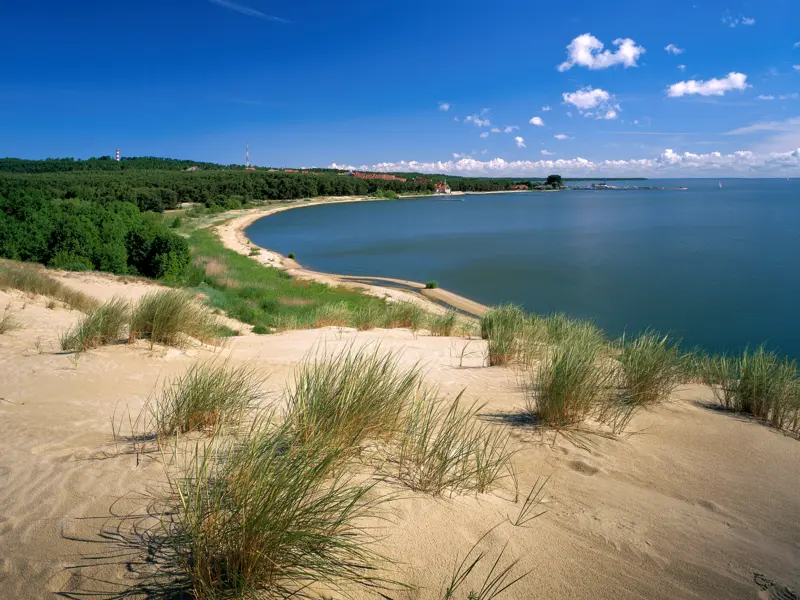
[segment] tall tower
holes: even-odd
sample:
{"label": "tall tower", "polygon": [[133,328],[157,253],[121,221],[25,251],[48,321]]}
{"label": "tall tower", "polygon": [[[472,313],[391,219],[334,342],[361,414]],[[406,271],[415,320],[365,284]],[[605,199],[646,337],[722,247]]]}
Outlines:
{"label": "tall tower", "polygon": [[250,140],[246,141],[246,168],[249,168],[249,141]]}
{"label": "tall tower", "polygon": [[120,151],[118,147],[116,150],[116,161],[119,162],[120,160]]}

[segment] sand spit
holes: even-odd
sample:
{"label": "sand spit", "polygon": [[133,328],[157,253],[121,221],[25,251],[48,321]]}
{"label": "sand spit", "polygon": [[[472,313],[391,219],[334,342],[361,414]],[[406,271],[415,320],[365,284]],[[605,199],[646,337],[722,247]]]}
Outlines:
{"label": "sand spit", "polygon": [[379,201],[373,198],[355,197],[318,198],[311,202],[294,203],[286,206],[232,212],[234,218],[215,228],[224,246],[241,254],[249,256],[252,248],[261,248],[260,254],[251,257],[263,264],[284,270],[293,277],[315,281],[332,285],[340,285],[362,289],[368,294],[397,301],[408,301],[420,304],[432,312],[442,312],[442,305],[446,305],[471,315],[482,315],[487,307],[472,300],[440,288],[428,291],[423,283],[406,280],[381,277],[357,277],[317,272],[302,267],[298,262],[273,251],[256,245],[245,235],[244,230],[256,220],[282,211],[333,203]]}
{"label": "sand spit", "polygon": [[[112,440],[111,421],[136,412],[167,375],[180,373],[200,358],[228,357],[233,364],[250,363],[267,378],[266,388],[275,399],[300,359],[321,342],[331,351],[349,344],[379,343],[387,350],[402,351],[403,363],[422,362],[429,380],[449,396],[467,388],[466,397],[486,402],[484,416],[511,430],[520,450],[514,460],[524,494],[540,475],[551,475],[544,505],[548,512],[523,529],[506,522],[520,511],[509,489],[485,495],[433,499],[408,493],[390,505],[391,523],[384,523],[379,550],[401,563],[390,574],[418,587],[416,593],[392,592],[391,598],[437,600],[456,562],[489,528],[502,522],[486,539],[486,550],[496,552],[508,541],[507,557],[520,559],[519,568],[531,574],[500,598],[520,600],[534,598],[664,598],[766,598],[780,586],[800,587],[800,442],[757,423],[706,408],[710,390],[695,385],[682,389],[668,405],[635,417],[632,436],[613,440],[587,432],[548,437],[512,419],[524,402],[511,369],[484,367],[483,341],[415,335],[406,330],[360,332],[337,328],[297,331],[269,336],[243,335],[220,349],[196,347],[180,351],[141,344],[109,346],[75,357],[58,352],[57,335],[78,320],[79,313],[59,307],[49,310],[45,299],[0,291],[0,306],[10,305],[23,328],[0,336],[0,597],[11,599],[74,598],[165,597],[133,592],[158,565],[142,559],[147,546],[131,525],[148,526],[149,494],[163,481],[163,466],[155,454],[139,460]],[[93,274],[68,274],[62,280],[102,299],[118,295],[133,299],[154,288],[154,284]],[[376,598],[375,594],[355,591],[354,599]]]}

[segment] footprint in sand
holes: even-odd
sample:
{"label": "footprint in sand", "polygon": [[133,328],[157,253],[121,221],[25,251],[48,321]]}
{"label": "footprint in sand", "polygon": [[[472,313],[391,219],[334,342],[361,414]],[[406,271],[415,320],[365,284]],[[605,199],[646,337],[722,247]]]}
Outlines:
{"label": "footprint in sand", "polygon": [[761,589],[757,593],[758,600],[800,600],[800,596],[792,590],[769,579],[760,573],[753,572],[754,583]]}
{"label": "footprint in sand", "polygon": [[574,460],[567,463],[568,467],[573,470],[580,474],[588,476],[592,476],[596,474],[600,471],[599,469],[586,463],[586,462],[579,460]]}

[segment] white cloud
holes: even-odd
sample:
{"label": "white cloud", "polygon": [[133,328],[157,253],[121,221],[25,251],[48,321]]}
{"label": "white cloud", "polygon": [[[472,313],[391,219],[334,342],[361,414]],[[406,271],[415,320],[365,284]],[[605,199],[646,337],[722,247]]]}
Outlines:
{"label": "white cloud", "polygon": [[275,22],[289,23],[288,20],[275,16],[266,14],[260,11],[237,3],[230,0],[208,0],[210,3],[232,10],[241,14]]}
{"label": "white cloud", "polygon": [[567,110],[566,115],[567,117],[572,118],[573,115],[572,112],[568,111]]}
{"label": "white cloud", "polygon": [[493,133],[499,133],[501,132],[500,128],[495,127],[491,129],[492,134]]}
{"label": "white cloud", "polygon": [[581,66],[593,70],[608,68],[621,63],[625,68],[637,66],[637,60],[645,51],[644,47],[639,46],[630,38],[620,38],[613,41],[614,45],[618,47],[616,51],[603,50],[604,44],[598,39],[589,33],[585,33],[573,39],[567,47],[568,59],[557,67],[562,72],[570,69],[574,66]]}
{"label": "white cloud", "polygon": [[462,154],[460,153],[452,153],[453,158],[458,159],[465,155]]}
{"label": "white cloud", "polygon": [[800,99],[800,93],[794,92],[795,93],[783,94],[779,96],[778,97],[779,100],[796,100]]}
{"label": "white cloud", "polygon": [[676,55],[682,54],[685,50],[674,45],[674,44],[671,43],[666,46],[665,46],[664,50],[669,53]]}
{"label": "white cloud", "polygon": [[542,118],[538,116],[534,116],[529,120],[529,124],[539,127],[540,127],[544,126],[544,122]]}
{"label": "white cloud", "polygon": [[439,110],[446,112],[450,110],[451,106],[449,103],[445,102],[440,102],[438,106],[439,106]]}
{"label": "white cloud", "polygon": [[800,71],[800,65],[793,65],[793,69],[796,71]]}
{"label": "white cloud", "polygon": [[605,90],[597,88],[593,89],[588,87],[575,92],[562,94],[565,103],[574,105],[584,116],[600,119],[616,119],[620,108],[618,104],[611,104],[615,97]]}
{"label": "white cloud", "polygon": [[553,153],[545,149],[543,149],[539,152],[544,156],[552,156],[553,154]]}
{"label": "white cloud", "polygon": [[635,125],[639,125],[639,121],[638,120],[634,120],[633,123]]}
{"label": "white cloud", "polygon": [[747,17],[742,15],[735,17],[728,12],[726,12],[721,19],[722,23],[727,25],[731,28],[735,28],[739,25],[751,26],[755,24],[755,18]]}
{"label": "white cloud", "polygon": [[794,43],[793,47],[796,48],[800,48],[800,41],[799,41],[795,43]]}
{"label": "white cloud", "polygon": [[460,120],[458,116],[454,116],[454,120],[455,122],[459,122]]}
{"label": "white cloud", "polygon": [[593,161],[580,157],[568,159],[552,159],[508,161],[498,158],[483,161],[461,156],[458,160],[429,162],[408,161],[390,162],[358,166],[331,164],[329,168],[347,170],[360,170],[378,172],[407,172],[440,173],[470,176],[540,176],[544,173],[559,173],[565,176],[579,177],[600,175],[657,177],[662,176],[707,176],[714,177],[737,176],[800,176],[800,148],[788,151],[759,153],[750,151],[740,151],[727,154],[716,152],[697,154],[686,152],[680,153],[668,148],[655,157],[634,159]]}
{"label": "white cloud", "polygon": [[564,134],[556,134],[555,136],[554,134],[554,138],[558,140],[567,140],[571,138],[568,135]]}
{"label": "white cloud", "polygon": [[544,105],[546,106],[542,106],[541,111],[543,112],[547,112],[553,109],[548,105]]}
{"label": "white cloud", "polygon": [[526,148],[526,146],[524,142],[524,138],[520,137],[522,136],[518,136],[514,138],[514,139],[518,148]]}
{"label": "white cloud", "polygon": [[513,126],[507,126],[502,130],[506,133],[510,133],[514,131],[519,129],[519,127],[515,125]]}
{"label": "white cloud", "polygon": [[480,134],[481,139],[482,138],[488,138],[489,136],[489,132],[484,132]]}
{"label": "white cloud", "polygon": [[686,69],[686,65],[682,64],[680,65],[678,65],[677,68],[682,71],[685,71]]}
{"label": "white cloud", "polygon": [[746,83],[747,79],[747,75],[735,72],[731,72],[725,78],[721,79],[714,78],[707,81],[699,81],[695,80],[683,81],[673,84],[668,88],[667,95],[670,97],[682,97],[686,95],[717,96],[722,96],[727,92],[733,90],[743,90],[751,86]]}
{"label": "white cloud", "polygon": [[751,125],[726,132],[726,135],[739,135],[767,131],[776,131],[781,132],[794,131],[800,127],[800,117],[795,117],[782,121],[768,121],[758,122]]}
{"label": "white cloud", "polygon": [[770,101],[775,99],[775,96],[771,95],[760,95],[756,97],[760,100]]}
{"label": "white cloud", "polygon": [[481,115],[470,115],[465,117],[464,121],[473,123],[479,127],[489,127],[491,124],[488,118],[485,119],[481,116],[485,114],[484,111],[488,112],[488,109],[484,109],[481,111]]}

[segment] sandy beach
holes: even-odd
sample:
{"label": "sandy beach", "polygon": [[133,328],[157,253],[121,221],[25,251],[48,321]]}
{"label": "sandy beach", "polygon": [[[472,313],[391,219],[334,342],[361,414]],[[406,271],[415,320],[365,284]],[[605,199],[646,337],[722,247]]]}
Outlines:
{"label": "sandy beach", "polygon": [[[474,316],[479,316],[485,312],[487,307],[477,302],[441,288],[427,289],[423,283],[406,280],[381,277],[356,277],[319,272],[303,268],[301,264],[272,250],[255,245],[245,234],[245,229],[258,219],[283,211],[316,206],[323,204],[380,201],[376,199],[364,197],[328,197],[315,199],[309,202],[299,202],[284,206],[231,212],[236,216],[221,225],[213,227],[225,247],[245,256],[250,256],[254,248],[260,249],[260,253],[251,257],[264,265],[284,270],[294,278],[310,280],[334,286],[339,285],[361,289],[371,295],[397,301],[408,301],[420,304],[432,312],[442,312],[445,305]],[[394,286],[409,289],[414,291],[405,291]]]}
{"label": "sandy beach", "polygon": [[[547,512],[524,528],[509,523],[521,508],[508,484],[488,494],[432,497],[405,492],[387,506],[388,520],[381,524],[378,550],[397,564],[382,565],[389,575],[416,587],[387,594],[396,599],[438,599],[457,561],[493,526],[498,525],[484,541],[486,551],[497,553],[507,542],[506,552],[528,576],[502,596],[509,599],[550,598],[598,599],[674,598],[792,598],[783,586],[800,589],[800,443],[761,424],[708,408],[709,388],[685,386],[665,405],[636,416],[630,437],[610,438],[578,430],[553,438],[514,420],[524,401],[513,370],[486,366],[483,340],[415,334],[407,330],[377,330],[369,332],[333,328],[231,338],[223,349],[196,345],[182,351],[145,344],[108,346],[76,356],[58,351],[58,334],[75,323],[81,314],[58,305],[49,309],[45,298],[0,291],[0,303],[13,311],[23,329],[0,335],[0,598],[163,598],[147,586],[159,564],[145,534],[152,497],[164,478],[163,464],[158,455],[135,456],[114,440],[111,429],[137,413],[167,375],[181,373],[197,361],[214,356],[254,367],[265,379],[266,402],[275,402],[302,357],[322,344],[329,350],[369,343],[402,353],[402,364],[422,364],[428,381],[449,397],[465,389],[467,398],[486,402],[482,417],[510,430],[517,450],[514,460],[521,490],[526,493],[540,476],[550,476],[542,506]],[[101,300],[118,295],[132,300],[156,288],[155,284],[105,275],[70,273],[59,279]],[[353,599],[376,598],[375,593],[356,590]],[[239,216],[240,224],[263,214]]]}

